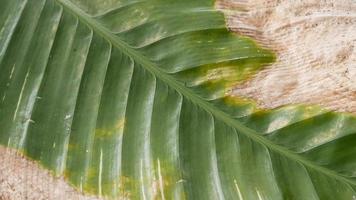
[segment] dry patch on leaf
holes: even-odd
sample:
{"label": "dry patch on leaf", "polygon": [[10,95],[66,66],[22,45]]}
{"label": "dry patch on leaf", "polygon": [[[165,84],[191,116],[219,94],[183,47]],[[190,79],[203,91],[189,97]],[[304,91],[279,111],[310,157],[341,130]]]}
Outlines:
{"label": "dry patch on leaf", "polygon": [[253,78],[234,88],[232,95],[255,99],[262,108],[274,108],[288,104],[317,104],[336,111],[356,113],[356,2],[352,0],[303,0],[291,1],[269,0],[220,0],[216,5],[226,13],[228,26],[234,31],[241,34],[250,36],[264,46],[273,50],[277,53],[277,62],[256,74]]}
{"label": "dry patch on leaf", "polygon": [[0,146],[0,200],[76,200],[99,200],[100,198],[88,196],[84,195],[69,185],[66,180],[60,177],[55,177],[48,171],[35,162],[29,160],[15,150]]}

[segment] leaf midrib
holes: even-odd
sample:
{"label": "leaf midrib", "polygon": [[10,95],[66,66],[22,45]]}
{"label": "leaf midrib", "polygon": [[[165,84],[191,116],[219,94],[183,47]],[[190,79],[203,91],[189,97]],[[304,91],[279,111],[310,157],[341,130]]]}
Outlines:
{"label": "leaf midrib", "polygon": [[217,119],[236,129],[240,133],[246,136],[252,140],[283,156],[300,163],[306,167],[308,167],[326,175],[351,185],[356,186],[356,181],[355,181],[327,168],[318,165],[314,162],[309,160],[285,147],[275,144],[258,133],[256,131],[245,126],[240,122],[233,118],[228,114],[220,110],[196,94],[190,89],[185,87],[182,83],[174,79],[173,77],[166,73],[146,57],[123,41],[117,36],[110,32],[107,28],[103,26],[94,19],[68,0],[54,0],[66,10],[95,32],[106,40],[113,46],[118,49],[139,64],[145,69],[151,73],[158,79],[159,79],[175,90],[183,96],[213,115]]}

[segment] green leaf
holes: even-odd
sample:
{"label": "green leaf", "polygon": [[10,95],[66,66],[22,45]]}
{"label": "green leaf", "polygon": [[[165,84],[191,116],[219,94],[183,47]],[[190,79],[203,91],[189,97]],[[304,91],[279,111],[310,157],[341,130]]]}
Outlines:
{"label": "green leaf", "polygon": [[214,8],[214,1],[206,0],[92,0],[0,0],[0,143],[9,147],[16,148],[53,171],[56,176],[64,175],[79,190],[110,198],[149,199],[248,199],[302,199],[333,199],[347,200],[356,198],[355,189],[355,147],[356,119],[353,115],[331,112],[314,106],[292,105],[272,110],[259,110],[252,101],[231,97],[229,93],[232,87],[275,60],[273,53],[260,47],[249,38],[237,35],[227,30],[223,14]]}

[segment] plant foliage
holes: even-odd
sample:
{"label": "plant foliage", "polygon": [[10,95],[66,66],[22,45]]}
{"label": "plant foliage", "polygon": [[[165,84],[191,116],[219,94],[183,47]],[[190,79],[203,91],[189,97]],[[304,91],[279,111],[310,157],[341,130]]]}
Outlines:
{"label": "plant foliage", "polygon": [[259,110],[252,102],[230,96],[231,88],[274,60],[274,54],[260,47],[250,39],[227,31],[223,14],[214,8],[214,1],[208,0],[81,0],[0,0],[0,143],[9,147],[16,148],[53,171],[56,176],[64,175],[71,184],[83,191],[111,198],[148,199],[209,199],[272,200],[289,199],[312,200],[316,199],[347,200],[355,199],[356,131],[356,118],[351,115],[331,112],[316,107],[293,105],[271,110]]}

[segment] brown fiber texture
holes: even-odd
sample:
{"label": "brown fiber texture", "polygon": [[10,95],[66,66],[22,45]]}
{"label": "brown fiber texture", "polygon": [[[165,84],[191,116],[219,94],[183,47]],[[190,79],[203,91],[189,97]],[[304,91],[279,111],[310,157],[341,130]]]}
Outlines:
{"label": "brown fiber texture", "polygon": [[258,73],[251,79],[235,87],[232,95],[247,97],[257,101],[260,107],[267,108],[274,108],[289,104],[305,104],[320,105],[336,111],[356,113],[356,2],[352,0],[298,0],[294,1],[268,0],[248,0],[244,1],[228,0],[222,0],[217,3],[219,8],[227,14],[227,23],[232,30],[238,33],[249,36],[256,40],[262,45],[273,50],[277,53],[277,62],[267,67]]}
{"label": "brown fiber texture", "polygon": [[0,146],[0,200],[99,200],[99,198],[84,195],[69,185],[67,181],[60,177],[55,177],[47,170],[42,167],[37,163],[26,158],[15,150]]}

